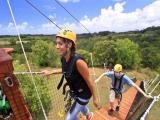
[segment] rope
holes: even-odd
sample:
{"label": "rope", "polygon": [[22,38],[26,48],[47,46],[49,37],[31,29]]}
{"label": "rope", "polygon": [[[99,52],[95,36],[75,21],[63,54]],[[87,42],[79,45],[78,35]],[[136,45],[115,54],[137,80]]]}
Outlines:
{"label": "rope", "polygon": [[149,89],[152,85],[157,79],[159,76],[159,74],[156,74],[158,75],[154,78],[156,79],[153,79],[150,83],[150,84],[147,88],[148,91]]}
{"label": "rope", "polygon": [[[20,34],[18,30],[14,16],[12,10],[9,0],[7,0],[7,1],[11,15],[16,29],[19,40],[21,45],[24,56],[27,63],[28,68],[31,73],[31,69],[26,55],[23,44],[21,39]],[[36,86],[35,83],[32,73],[31,74],[32,81],[36,91],[37,96],[41,106],[45,119],[46,120],[48,120],[43,106],[41,101],[40,96],[39,94]]]}
{"label": "rope", "polygon": [[154,97],[153,101],[152,102],[146,111],[140,119],[141,120],[145,120],[145,119],[147,115],[147,113],[148,115],[150,111],[154,104],[154,103],[158,101],[157,97]]}
{"label": "rope", "polygon": [[151,82],[152,81],[154,80],[152,79],[148,80],[144,80],[146,81],[146,84],[148,87]]}
{"label": "rope", "polygon": [[[92,68],[93,72],[94,79],[96,80],[96,76],[95,71],[93,64],[93,60],[92,53],[90,53],[91,57]],[[100,103],[100,96],[98,86],[96,82],[95,84],[98,96],[99,101]]]}
{"label": "rope", "polygon": [[61,27],[60,27],[48,17],[42,12],[34,5],[29,1],[28,0],[24,0],[36,10],[43,16],[56,26],[58,28],[61,30]]}
{"label": "rope", "polygon": [[104,67],[104,72],[106,72],[107,71],[106,64],[107,63],[103,63]]}
{"label": "rope", "polygon": [[[159,81],[152,90],[149,94],[152,94],[156,88],[157,88],[160,83],[160,81]],[[156,79],[160,76],[158,74],[158,77]]]}
{"label": "rope", "polygon": [[160,99],[160,92],[159,95],[157,96],[158,102]]}
{"label": "rope", "polygon": [[159,98],[160,96],[160,92],[158,96]]}
{"label": "rope", "polygon": [[83,28],[87,30],[90,35],[92,33],[87,29],[88,28],[84,26],[86,25],[84,25],[74,16],[64,7],[61,3],[56,0],[54,1],[60,6],[70,15],[71,15],[71,17],[75,19],[79,24],[83,26]]}

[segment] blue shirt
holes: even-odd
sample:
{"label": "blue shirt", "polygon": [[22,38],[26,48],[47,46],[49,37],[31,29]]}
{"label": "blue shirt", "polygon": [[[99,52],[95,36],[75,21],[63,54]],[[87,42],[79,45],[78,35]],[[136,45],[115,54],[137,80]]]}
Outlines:
{"label": "blue shirt", "polygon": [[[129,86],[133,86],[134,82],[128,77],[125,75],[124,75],[122,79],[122,82],[119,90],[119,86],[120,82],[118,79],[115,87],[115,89],[116,89],[121,92],[122,92],[123,88],[124,83],[125,84],[128,84]],[[114,71],[109,71],[105,73],[105,76],[109,77],[110,79],[111,77],[112,83],[112,87],[114,87],[115,80]],[[120,76],[121,77],[124,73],[121,73]]]}

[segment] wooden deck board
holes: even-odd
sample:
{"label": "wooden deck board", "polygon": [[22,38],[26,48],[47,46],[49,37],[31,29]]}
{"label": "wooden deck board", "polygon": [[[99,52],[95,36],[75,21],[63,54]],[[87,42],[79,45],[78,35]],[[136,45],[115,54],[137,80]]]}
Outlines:
{"label": "wooden deck board", "polygon": [[[127,90],[129,91],[127,91],[123,94],[123,98],[121,104],[120,111],[118,112],[113,112],[115,113],[111,116],[107,114],[109,113],[107,112],[110,107],[110,106],[108,103],[104,108],[103,106],[100,110],[96,110],[94,113],[93,119],[91,120],[125,120],[127,116],[132,105],[138,91],[134,88],[132,87]],[[139,86],[141,82],[142,81],[138,81],[135,83]],[[81,117],[83,118],[80,118],[80,120],[85,120],[85,117]]]}

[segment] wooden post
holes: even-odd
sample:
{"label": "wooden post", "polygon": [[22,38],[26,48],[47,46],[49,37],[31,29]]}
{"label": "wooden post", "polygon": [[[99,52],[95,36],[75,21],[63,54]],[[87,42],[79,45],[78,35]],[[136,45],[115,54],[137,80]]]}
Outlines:
{"label": "wooden post", "polygon": [[11,106],[11,108],[13,112],[12,118],[8,119],[11,120],[32,120],[32,117],[27,107],[23,96],[21,92],[19,87],[19,83],[16,77],[13,73],[14,69],[12,64],[12,60],[13,60],[10,54],[14,50],[11,48],[0,48],[0,83],[4,93],[9,101]]}

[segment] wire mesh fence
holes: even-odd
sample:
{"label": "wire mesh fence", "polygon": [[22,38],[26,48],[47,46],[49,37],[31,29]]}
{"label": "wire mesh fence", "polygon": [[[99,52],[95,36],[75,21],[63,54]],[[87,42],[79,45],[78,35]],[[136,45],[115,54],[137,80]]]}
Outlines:
{"label": "wire mesh fence", "polygon": [[[58,90],[57,91],[57,86],[61,78],[61,74],[51,75],[47,77],[45,76],[40,75],[36,74],[38,75],[34,75],[35,83],[37,87],[37,89],[40,95],[40,98],[42,102],[44,108],[47,115],[47,119],[50,120],[63,120],[65,119],[64,108],[64,96],[62,93],[62,89]],[[25,74],[21,75],[16,75],[20,83],[20,87],[22,92],[23,93],[28,106],[34,120],[43,120],[45,119],[43,113],[41,106],[40,106],[35,93],[34,87],[30,81],[30,75],[26,75]],[[102,80],[100,84],[97,85],[97,89],[100,91],[104,91],[105,88],[106,92],[100,92],[99,97],[100,95],[100,99],[102,99],[101,104],[104,105],[106,104],[107,98],[107,91],[108,85],[105,80]],[[95,107],[93,105],[92,99],[91,99],[88,105],[90,109],[90,111],[94,111],[95,109]],[[103,70],[101,70],[98,72],[99,76],[102,72],[103,74]],[[91,75],[93,81],[95,78],[95,76]],[[92,73],[91,69],[90,70]]]}
{"label": "wire mesh fence", "polygon": [[[47,114],[47,119],[50,120],[63,120],[64,118],[60,113],[63,109],[63,96],[60,91],[57,90],[57,85],[61,77],[61,75],[53,75],[48,77],[40,76],[42,75],[37,75],[35,76],[34,76],[36,87],[37,85],[37,89],[40,96],[40,98],[46,114]],[[34,120],[43,120],[45,119],[43,113],[43,112],[37,97],[35,93],[34,87],[30,81],[30,76],[28,75],[16,75],[19,80],[21,86],[21,90],[23,93],[26,101],[31,113]]]}
{"label": "wire mesh fence", "polygon": [[[61,74],[57,74],[55,75],[51,75],[47,77],[45,76],[39,75],[35,75],[34,77],[37,88],[40,95],[41,100],[45,109],[45,113],[47,114],[47,119],[50,120],[63,120],[65,119],[64,108],[64,96],[62,93],[62,89],[58,90],[57,91],[57,86],[60,80],[62,75]],[[21,88],[28,106],[33,118],[33,120],[43,120],[45,119],[43,113],[41,106],[40,106],[35,93],[34,87],[30,81],[30,77],[31,76],[23,74],[25,75],[16,75],[19,80]],[[101,105],[104,106],[108,103],[108,93],[110,84],[110,80],[107,80],[106,77],[103,77],[101,81],[96,86],[99,91],[99,96],[101,100]],[[93,105],[92,98],[88,104],[90,111],[95,111],[96,108]],[[96,67],[95,72],[96,70],[96,75],[98,76],[104,72],[103,69],[97,69]],[[92,69],[90,69],[92,80],[94,80],[96,79],[95,75],[92,75]]]}

